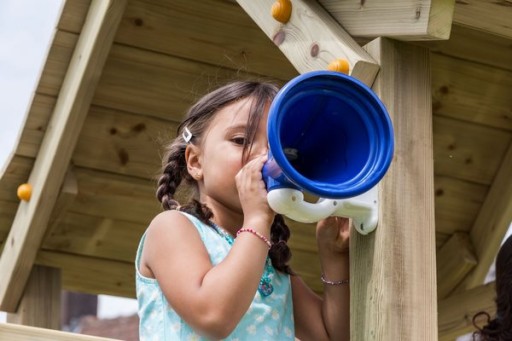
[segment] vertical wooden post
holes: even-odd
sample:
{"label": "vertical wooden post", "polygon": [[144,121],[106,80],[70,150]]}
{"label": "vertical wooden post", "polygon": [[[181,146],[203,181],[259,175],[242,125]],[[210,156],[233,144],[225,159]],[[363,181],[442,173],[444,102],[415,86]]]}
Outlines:
{"label": "vertical wooden post", "polygon": [[379,186],[380,219],[377,229],[371,235],[363,236],[353,232],[351,240],[351,339],[364,341],[377,340],[437,340],[436,268],[435,241],[433,169],[433,151],[430,68],[429,54],[427,49],[388,39],[376,39],[365,47],[380,65],[381,69],[373,89],[385,103],[393,122],[395,137],[395,154],[391,167]]}
{"label": "vertical wooden post", "polygon": [[60,312],[61,282],[61,276],[60,269],[36,265],[34,265],[25,288],[17,313],[13,313],[7,314],[7,322],[43,328],[60,330],[60,323],[61,319]]}

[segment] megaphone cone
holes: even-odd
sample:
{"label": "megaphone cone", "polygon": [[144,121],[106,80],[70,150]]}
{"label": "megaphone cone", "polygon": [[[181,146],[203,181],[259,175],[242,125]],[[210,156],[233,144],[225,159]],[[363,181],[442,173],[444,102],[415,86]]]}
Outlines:
{"label": "megaphone cone", "polygon": [[[268,160],[262,171],[269,193],[269,198],[276,195],[278,189],[290,189],[294,191],[305,191],[322,198],[322,206],[329,206],[323,199],[344,199],[356,197],[369,191],[383,178],[391,162],[393,153],[393,135],[392,124],[385,107],[373,91],[363,83],[352,77],[341,73],[328,71],[316,71],[303,74],[291,80],[279,92],[269,108],[268,129],[269,153]],[[318,214],[304,214],[304,207],[300,207],[302,211],[297,221],[311,221],[320,220]],[[273,209],[283,214],[282,202],[274,203],[269,201]],[[288,212],[291,219],[298,215]],[[340,214],[336,210],[330,214]]]}

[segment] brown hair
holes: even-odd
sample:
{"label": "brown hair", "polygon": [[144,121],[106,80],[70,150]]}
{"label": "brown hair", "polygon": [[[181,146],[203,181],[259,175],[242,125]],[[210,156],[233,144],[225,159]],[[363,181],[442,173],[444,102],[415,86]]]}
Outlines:
{"label": "brown hair", "polygon": [[[487,312],[479,312],[473,318],[473,325],[479,330],[473,334],[473,339],[487,341],[508,341],[512,340],[512,236],[510,236],[501,247],[496,259],[496,306],[497,310],[495,319],[491,319]],[[476,317],[483,315],[487,317],[487,322],[485,326],[480,329],[476,324]]]}
{"label": "brown hair", "polygon": [[[176,137],[166,148],[162,164],[162,173],[158,181],[157,198],[161,203],[164,210],[177,209],[192,214],[205,223],[212,226],[211,219],[213,215],[212,211],[204,204],[195,199],[191,199],[188,203],[182,205],[173,197],[183,180],[191,187],[197,190],[197,184],[188,172],[185,157],[185,152],[187,144],[182,135],[184,128],[188,128],[193,136],[190,142],[195,144],[200,142],[217,112],[228,105],[244,98],[253,98],[246,130],[247,139],[243,147],[242,161],[246,161],[251,149],[254,137],[265,107],[275,96],[278,90],[276,86],[270,83],[251,81],[237,81],[224,86],[206,95],[190,108],[185,118],[178,128]],[[291,252],[287,244],[290,232],[282,216],[276,215],[271,228],[271,239],[273,243],[269,253],[274,268],[284,273],[293,274],[287,263],[291,257]]]}

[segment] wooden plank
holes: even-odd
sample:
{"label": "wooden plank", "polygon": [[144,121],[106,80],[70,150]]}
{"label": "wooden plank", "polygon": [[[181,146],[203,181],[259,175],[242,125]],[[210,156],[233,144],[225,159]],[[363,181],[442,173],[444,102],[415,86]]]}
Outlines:
{"label": "wooden plank", "polygon": [[59,269],[41,266],[38,265],[33,267],[25,288],[20,305],[16,314],[7,314],[7,322],[36,327],[60,330],[61,319],[60,314],[61,290],[61,278]]}
{"label": "wooden plank", "polygon": [[14,202],[19,202],[17,195],[17,189],[19,185],[27,181],[34,163],[34,159],[15,155],[13,155],[8,161],[0,177],[0,200],[4,200]]}
{"label": "wooden plank", "polygon": [[20,204],[0,260],[0,272],[3,276],[0,286],[0,310],[11,312],[15,310],[30,272],[35,256],[45,232],[49,217],[56,199],[55,195],[60,187],[84,119],[86,115],[113,38],[114,34],[123,12],[125,0],[114,0],[110,1],[94,1],[91,6],[88,17],[76,48],[68,70],[68,75],[64,81],[50,124],[52,128],[47,131],[29,180],[33,187],[32,200]]}
{"label": "wooden plank", "polygon": [[75,333],[65,332],[41,328],[18,325],[9,323],[0,323],[0,340],[19,341],[28,341],[26,340],[35,341],[117,341],[114,339],[84,335]]}
{"label": "wooden plank", "polygon": [[512,221],[512,183],[511,179],[512,161],[512,142],[511,142],[499,170],[494,179],[492,186],[478,215],[471,230],[470,236],[475,249],[479,261],[477,266],[468,277],[465,283],[464,287],[468,289],[476,287],[483,283],[491,265],[493,263],[505,235]]}
{"label": "wooden plank", "polygon": [[455,0],[444,1],[440,0],[422,1],[407,0],[393,1],[369,1],[351,0],[347,1],[331,0],[318,0],[321,4],[352,36],[372,38],[383,36],[407,41],[449,39],[455,5]]}
{"label": "wooden plank", "polygon": [[374,89],[387,107],[394,125],[395,139],[395,155],[389,170],[379,186],[379,225],[373,234],[364,236],[354,232],[351,236],[351,304],[351,340],[435,340],[437,335],[436,279],[434,213],[431,96],[428,50],[408,44],[385,39],[378,39],[367,45],[370,54],[382,65]]}
{"label": "wooden plank", "polygon": [[26,157],[35,158],[38,152],[45,133],[48,127],[49,122],[56,103],[56,98],[54,97],[36,93],[30,105],[30,110],[22,129],[15,152],[17,155]]}
{"label": "wooden plank", "polygon": [[[284,80],[292,78],[298,73],[282,54],[268,39],[240,7],[236,3],[214,0],[205,0],[192,4],[185,0],[160,1],[137,0],[129,2],[115,39],[120,44],[170,55],[212,65],[217,65],[234,70],[260,74]],[[73,4],[67,5],[58,27],[65,32],[80,33],[80,20],[89,0],[75,0]],[[162,45],[162,41],[170,42]]]}
{"label": "wooden plank", "polygon": [[181,120],[185,112],[192,103],[205,93],[229,81],[247,79],[261,79],[261,76],[191,61],[171,56],[121,45],[114,44],[105,67],[94,98],[93,104],[132,113],[136,113],[168,120]]}
{"label": "wooden plank", "polygon": [[450,238],[437,253],[437,290],[438,300],[446,298],[452,291],[477,264],[477,260],[471,242],[467,233],[458,232],[453,234]]}
{"label": "wooden plank", "polygon": [[505,37],[508,39],[512,39],[512,25],[510,25],[512,14],[512,7],[509,1],[466,0],[465,0],[457,3],[453,19],[456,24],[484,32],[488,34]]}
{"label": "wooden plank", "polygon": [[373,83],[379,68],[375,62],[329,14],[316,1],[294,0],[292,4],[292,13],[289,23],[283,24],[274,20],[270,13],[274,0],[255,1],[249,0],[236,0],[265,33],[277,45],[287,58],[300,73],[327,68],[332,61],[342,58],[349,62],[351,75],[369,85]]}
{"label": "wooden plank", "polygon": [[36,259],[36,264],[58,268],[62,270],[62,281],[63,289],[79,292],[94,294],[102,294],[126,297],[135,298],[135,283],[134,266],[133,262],[122,262],[90,257],[40,250]]}
{"label": "wooden plank", "polygon": [[76,46],[80,35],[61,31],[57,31],[52,42],[43,70],[40,80],[36,89],[37,93],[53,96],[57,96],[62,86]]}
{"label": "wooden plank", "polygon": [[[153,51],[226,68],[264,75],[278,79],[287,80],[297,75],[296,71],[286,58],[266,36],[245,12],[235,2],[212,0],[204,0],[192,3],[187,0],[157,1],[147,0],[136,0],[129,2],[118,32],[115,41],[122,44]],[[169,42],[162,45],[163,41]]]}
{"label": "wooden plank", "polygon": [[73,156],[75,166],[90,168],[152,180],[152,182],[145,181],[148,186],[155,186],[155,178],[159,173],[161,166],[161,157],[164,147],[175,135],[178,122],[170,121],[108,109],[102,107],[92,106],[79,137]]}
{"label": "wooden plank", "polygon": [[0,247],[3,246],[9,232],[20,202],[17,196],[17,187],[21,184],[26,182],[28,178],[33,165],[34,160],[30,158],[21,157],[17,155],[13,154],[8,159],[3,170],[0,174]]}
{"label": "wooden plank", "polygon": [[485,126],[512,131],[512,114],[510,109],[512,105],[512,99],[509,95],[512,88],[512,72],[491,66],[484,65],[438,54],[432,54],[432,76],[433,98],[433,110],[435,115],[448,117]]}
{"label": "wooden plank", "polygon": [[454,295],[442,300],[438,303],[439,337],[439,341],[453,341],[460,336],[475,331],[472,321],[473,316],[480,311],[487,311],[492,317],[495,313],[496,309],[494,298],[495,294],[494,282],[485,285],[477,287],[457,295]]}
{"label": "wooden plank", "polygon": [[[72,166],[66,173],[65,178],[58,196],[48,223],[48,227],[46,231],[46,236],[59,224],[67,210],[77,197],[78,191],[78,186],[75,173]],[[43,241],[44,239],[47,237],[43,237]]]}
{"label": "wooden plank", "polygon": [[9,232],[9,229],[15,216],[16,211],[18,207],[19,202],[13,202],[1,200],[0,203],[0,252],[6,239]]}
{"label": "wooden plank", "polygon": [[70,32],[76,33],[80,33],[85,22],[88,10],[89,10],[92,0],[65,0],[63,10],[57,25],[58,29]]}
{"label": "wooden plank", "polygon": [[[210,90],[229,81],[244,79],[262,79],[259,75],[240,70],[221,68],[216,65],[201,63],[186,59],[132,47],[125,45],[113,44],[98,85],[93,104],[109,108],[156,117],[167,120],[175,120],[179,121],[193,101]],[[55,97],[60,90],[78,35],[73,33],[59,31],[56,35],[46,63],[42,77],[36,93]],[[285,81],[277,81],[279,85]]]}
{"label": "wooden plank", "polygon": [[436,226],[436,232],[450,235],[456,232],[469,232],[474,221],[484,201],[490,186],[483,185],[461,180],[451,177],[436,175],[434,179],[435,189],[435,204]]}
{"label": "wooden plank", "polygon": [[49,233],[42,246],[44,249],[49,250],[66,253],[125,262],[134,262],[138,242],[148,225],[149,221],[145,223],[136,223],[125,220],[117,220],[105,217],[81,214],[76,212],[67,212],[62,218],[59,224]]}
{"label": "wooden plank", "polygon": [[148,225],[152,218],[161,211],[160,203],[157,200],[155,195],[156,189],[156,184],[154,180],[150,180],[142,179],[105,172],[97,171],[76,167],[75,170],[78,186],[78,193],[75,201],[68,207],[69,211],[83,214],[131,222],[137,224]]}
{"label": "wooden plank", "polygon": [[512,139],[512,132],[487,127],[439,116],[434,116],[434,153],[435,169],[436,175],[447,176],[483,185],[490,185],[496,173]]}
{"label": "wooden plank", "polygon": [[454,57],[459,61],[466,60],[477,63],[480,65],[487,65],[500,68],[504,70],[512,71],[512,63],[509,62],[512,60],[512,49],[510,49],[510,40],[505,38],[491,35],[475,30],[455,24],[453,24],[450,40],[444,41],[433,41],[417,43],[429,48],[433,52]]}

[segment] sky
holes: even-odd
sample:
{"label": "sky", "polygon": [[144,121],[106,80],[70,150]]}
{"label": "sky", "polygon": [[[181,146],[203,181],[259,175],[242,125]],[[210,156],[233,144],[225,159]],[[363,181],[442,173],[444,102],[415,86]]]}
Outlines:
{"label": "sky", "polygon": [[[54,33],[57,18],[60,14],[62,0],[0,0],[0,171],[4,166],[5,162],[15,146],[36,85]],[[132,299],[118,298],[101,295],[99,299],[98,315],[102,318],[110,318],[122,315],[130,315],[136,311],[136,301]],[[5,321],[5,314],[0,312],[0,321]]]}

